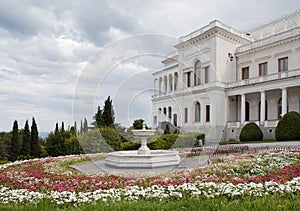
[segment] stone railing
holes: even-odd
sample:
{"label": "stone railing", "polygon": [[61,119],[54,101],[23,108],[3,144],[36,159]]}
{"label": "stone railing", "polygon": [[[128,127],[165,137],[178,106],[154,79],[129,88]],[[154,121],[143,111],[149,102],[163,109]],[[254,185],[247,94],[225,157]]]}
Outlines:
{"label": "stone railing", "polygon": [[275,34],[269,37],[255,41],[249,44],[244,45],[238,48],[237,47],[236,53],[244,52],[245,51],[249,50],[262,46],[282,40],[286,38],[295,36],[300,34],[300,27],[297,27],[281,33]]}
{"label": "stone railing", "polygon": [[256,77],[248,79],[235,81],[227,84],[226,88],[231,88],[235,87],[242,86],[259,83],[269,81],[285,78],[297,76],[300,76],[300,69],[293,69],[295,70],[290,70],[287,72],[270,74],[268,75]]}
{"label": "stone railing", "polygon": [[278,123],[278,120],[267,120],[264,122],[264,126],[267,127],[276,127]]}

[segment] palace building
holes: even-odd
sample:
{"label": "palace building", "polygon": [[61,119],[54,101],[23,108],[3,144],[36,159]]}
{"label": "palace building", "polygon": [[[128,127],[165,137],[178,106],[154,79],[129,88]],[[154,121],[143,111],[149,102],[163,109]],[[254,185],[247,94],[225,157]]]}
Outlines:
{"label": "palace building", "polygon": [[246,32],[241,32],[216,20],[197,30],[179,38],[174,51],[163,60],[164,68],[154,73],[154,88],[155,92],[152,98],[152,107],[153,127],[159,126],[161,122],[167,121],[184,132],[201,132],[206,134],[206,139],[211,142],[215,141],[238,140],[241,129],[247,122],[255,122],[262,130],[264,134],[264,139],[275,139],[275,128],[280,118],[288,111],[300,111],[300,12],[298,11]]}

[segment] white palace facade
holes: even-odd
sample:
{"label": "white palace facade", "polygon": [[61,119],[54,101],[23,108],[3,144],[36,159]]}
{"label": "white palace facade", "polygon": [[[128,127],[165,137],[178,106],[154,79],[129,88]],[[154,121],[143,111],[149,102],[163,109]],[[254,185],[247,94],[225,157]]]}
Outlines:
{"label": "white palace facade", "polygon": [[152,107],[153,127],[157,127],[160,123],[165,121],[169,122],[184,132],[201,132],[206,134],[206,139],[210,142],[233,139],[238,140],[241,128],[248,122],[254,122],[261,127],[264,133],[264,139],[271,139],[275,137],[275,128],[280,118],[288,111],[300,111],[300,12],[298,11],[270,23],[246,32],[240,32],[216,20],[193,32],[179,38],[174,51],[163,60],[164,68],[154,73],[154,88],[155,92],[152,98]]}

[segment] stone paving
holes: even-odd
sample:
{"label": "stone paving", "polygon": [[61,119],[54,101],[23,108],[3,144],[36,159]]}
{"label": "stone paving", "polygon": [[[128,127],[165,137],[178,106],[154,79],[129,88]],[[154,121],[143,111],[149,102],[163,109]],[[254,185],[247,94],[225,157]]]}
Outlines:
{"label": "stone paving", "polygon": [[[85,163],[76,165],[72,165],[71,167],[82,172],[90,174],[98,174],[109,173],[121,175],[143,176],[148,175],[156,175],[164,173],[171,171],[185,169],[191,169],[208,165],[209,159],[209,155],[202,155],[204,156],[186,157],[181,158],[181,163],[177,166],[167,167],[163,167],[148,169],[138,168],[134,169],[126,168],[116,168],[105,165],[105,160],[97,160],[90,162]],[[247,146],[251,148],[255,147],[270,146],[279,146],[277,145],[284,146],[300,146],[300,142],[272,142],[268,143],[260,143],[248,144],[238,145],[241,146]],[[231,146],[238,146],[237,144]]]}

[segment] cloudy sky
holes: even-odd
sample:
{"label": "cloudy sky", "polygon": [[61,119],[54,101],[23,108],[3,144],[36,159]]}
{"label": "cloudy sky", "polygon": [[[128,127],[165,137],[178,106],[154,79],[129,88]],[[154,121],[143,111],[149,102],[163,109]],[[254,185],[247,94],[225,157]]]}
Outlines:
{"label": "cloudy sky", "polygon": [[[151,73],[161,68],[159,52],[151,55],[140,52],[139,56],[117,57],[111,58],[109,65],[104,54],[110,52],[110,56],[120,54],[120,45],[124,48],[130,48],[135,43],[129,39],[133,36],[148,34],[163,35],[171,37],[179,37],[207,24],[212,20],[217,19],[241,31],[245,31],[278,18],[299,8],[299,0],[251,0],[246,1],[236,0],[212,0],[208,1],[196,0],[181,1],[171,0],[153,0],[145,1],[137,0],[111,1],[99,0],[63,0],[42,1],[38,0],[0,0],[0,127],[0,131],[11,131],[13,120],[18,120],[20,127],[24,127],[24,120],[35,117],[40,131],[47,132],[53,130],[55,123],[64,121],[67,126],[73,124],[74,119],[86,117],[90,122],[93,113],[98,105],[102,106],[104,101],[108,95],[112,97],[116,115],[116,121],[125,126],[129,126],[133,120],[140,117],[150,121],[152,84]],[[99,73],[95,72],[95,66],[90,64],[100,62],[105,66],[98,67]],[[156,42],[150,39],[145,42],[149,48]],[[82,96],[86,97],[84,101],[79,101]],[[106,73],[102,68],[108,68]]]}

